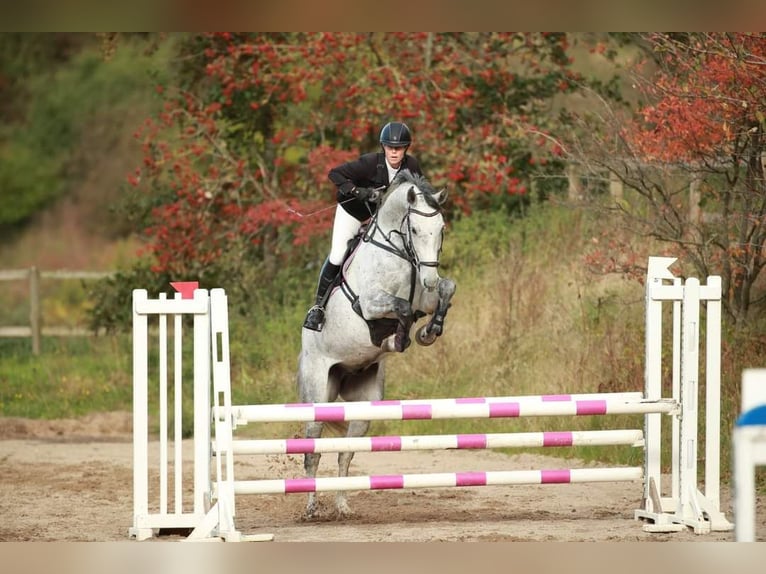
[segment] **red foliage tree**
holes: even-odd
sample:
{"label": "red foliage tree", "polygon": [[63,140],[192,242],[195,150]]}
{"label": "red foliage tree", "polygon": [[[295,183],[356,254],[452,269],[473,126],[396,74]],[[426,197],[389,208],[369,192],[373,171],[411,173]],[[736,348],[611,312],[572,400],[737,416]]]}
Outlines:
{"label": "red foliage tree", "polygon": [[[723,279],[726,309],[734,320],[743,325],[748,318],[758,278],[766,264],[764,245],[766,238],[766,189],[763,158],[766,151],[766,35],[758,33],[694,33],[690,34],[653,34],[643,37],[654,58],[638,67],[635,80],[644,101],[631,121],[614,112],[600,115],[608,121],[588,130],[594,137],[588,146],[581,140],[572,148],[578,150],[582,162],[605,169],[624,182],[633,193],[608,207],[624,219],[624,227],[671,245],[669,253],[679,257],[699,275],[720,274]],[[643,261],[648,243],[610,242],[610,251],[598,250],[591,254],[591,262],[615,270],[634,271],[637,254]]]}
{"label": "red foliage tree", "polygon": [[411,152],[419,157],[434,185],[449,187],[454,208],[466,214],[476,209],[509,209],[528,193],[530,174],[544,168],[549,140],[536,134],[548,133],[558,120],[551,112],[551,100],[558,94],[574,91],[581,80],[572,70],[566,34],[478,33],[443,34],[429,33],[218,33],[190,36],[182,47],[183,64],[177,85],[160,88],[167,106],[161,116],[148,120],[136,134],[145,147],[145,164],[130,176],[136,205],[142,205],[149,250],[155,258],[155,269],[176,275],[203,277],[215,272],[233,273],[247,264],[271,272],[289,257],[300,257],[301,249],[329,229],[334,207],[334,188],[325,178],[331,166],[377,148],[377,132],[387,120],[410,122],[415,141]]}

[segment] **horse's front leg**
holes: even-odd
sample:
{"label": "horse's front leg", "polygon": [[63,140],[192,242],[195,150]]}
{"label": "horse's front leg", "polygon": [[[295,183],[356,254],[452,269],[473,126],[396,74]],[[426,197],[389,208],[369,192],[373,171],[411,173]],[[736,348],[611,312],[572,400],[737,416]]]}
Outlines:
{"label": "horse's front leg", "polygon": [[373,296],[359,297],[363,315],[367,319],[374,319],[394,316],[398,321],[397,330],[393,337],[389,337],[382,345],[383,350],[389,352],[402,352],[410,345],[410,338],[409,334],[414,320],[413,308],[408,300],[380,291]]}
{"label": "horse's front leg", "polygon": [[407,300],[399,298],[395,298],[394,308],[398,322],[395,333],[385,339],[381,345],[381,349],[385,352],[404,352],[409,346],[411,342],[410,337],[411,328],[414,322],[414,315],[412,307]]}
{"label": "horse's front leg", "polygon": [[403,299],[398,299],[397,316],[399,323],[394,338],[394,350],[397,352],[402,352],[408,348],[410,344],[410,332],[414,319],[413,311],[409,302]]}
{"label": "horse's front leg", "polygon": [[427,346],[433,344],[437,337],[443,333],[444,322],[446,317],[447,312],[451,304],[451,300],[456,290],[456,285],[453,280],[446,278],[441,278],[438,287],[439,298],[434,312],[430,320],[416,332],[416,340],[420,345]]}

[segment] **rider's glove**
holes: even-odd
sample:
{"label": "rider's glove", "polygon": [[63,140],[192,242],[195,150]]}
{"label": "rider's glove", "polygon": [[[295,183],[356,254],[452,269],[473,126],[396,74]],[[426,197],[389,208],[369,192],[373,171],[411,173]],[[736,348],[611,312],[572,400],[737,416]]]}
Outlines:
{"label": "rider's glove", "polygon": [[361,201],[375,201],[380,193],[376,190],[371,188],[361,187],[355,187],[351,193]]}

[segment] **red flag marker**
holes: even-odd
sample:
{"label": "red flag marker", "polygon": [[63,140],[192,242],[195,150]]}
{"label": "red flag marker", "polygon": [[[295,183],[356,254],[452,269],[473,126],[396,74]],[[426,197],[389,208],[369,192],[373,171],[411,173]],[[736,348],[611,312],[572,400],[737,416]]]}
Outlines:
{"label": "red flag marker", "polygon": [[182,294],[182,299],[194,299],[194,291],[199,288],[199,282],[195,281],[190,281],[188,282],[170,282],[171,286],[178,292]]}

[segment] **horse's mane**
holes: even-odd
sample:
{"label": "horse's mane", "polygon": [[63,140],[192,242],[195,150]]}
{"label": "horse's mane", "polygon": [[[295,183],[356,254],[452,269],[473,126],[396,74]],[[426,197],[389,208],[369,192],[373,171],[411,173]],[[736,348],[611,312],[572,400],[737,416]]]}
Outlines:
{"label": "horse's mane", "polygon": [[424,176],[415,174],[407,169],[401,171],[396,175],[383,196],[381,204],[384,204],[389,195],[402,184],[406,183],[410,183],[416,186],[422,193],[422,195],[429,207],[434,209],[441,210],[441,206],[435,196],[438,192],[428,180]]}

